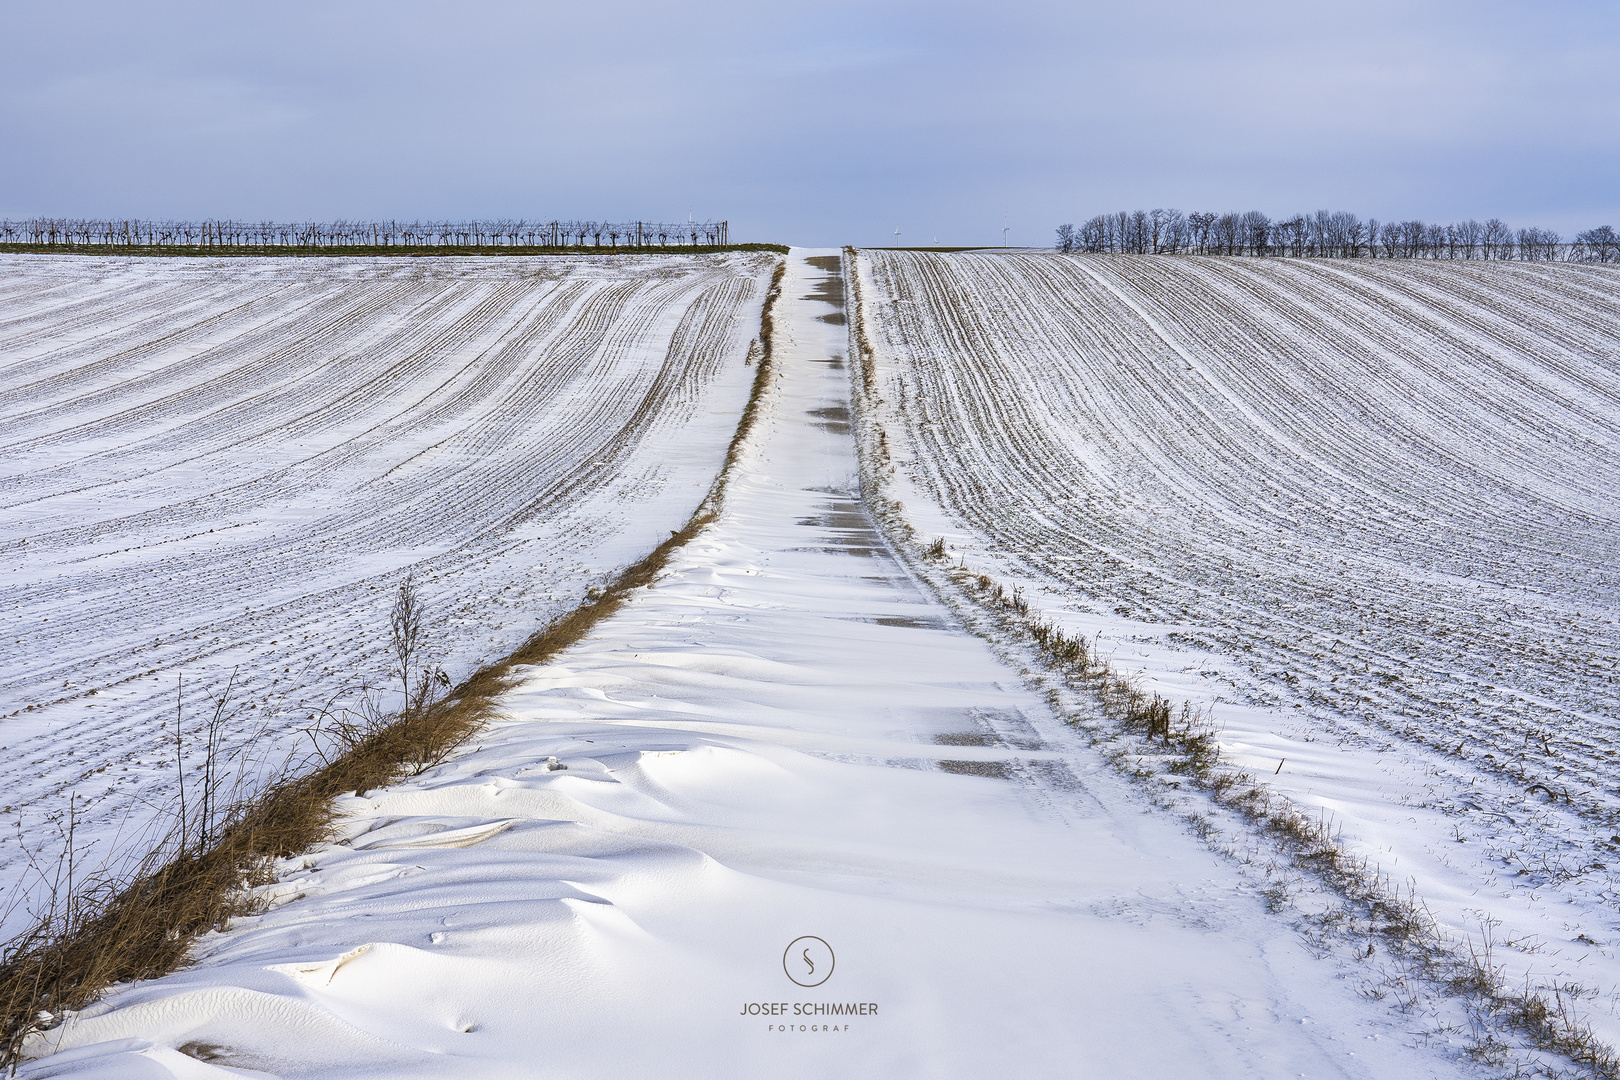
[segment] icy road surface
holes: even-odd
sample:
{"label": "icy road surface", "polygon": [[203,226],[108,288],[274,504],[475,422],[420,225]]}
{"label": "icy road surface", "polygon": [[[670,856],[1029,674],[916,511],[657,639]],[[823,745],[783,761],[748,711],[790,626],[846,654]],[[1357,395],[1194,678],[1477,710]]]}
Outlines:
{"label": "icy road surface", "polygon": [[361,685],[390,687],[386,614],[401,576],[411,570],[428,608],[423,659],[458,677],[498,656],[683,524],[718,470],[754,373],[745,361],[775,258],[763,255],[646,257],[173,259],[0,256],[0,823],[0,898],[19,880],[19,831],[51,866],[70,793],[78,803],[81,872],[136,836],[153,809],[171,805],[176,765],[173,723],[182,679],[188,769],[201,760],[211,701],[235,675],[224,742],[233,750],[261,731],[250,760],[268,768],[308,744],[296,732],[320,705],[356,703]]}
{"label": "icy road surface", "polygon": [[780,380],[732,485],[723,518],[680,553],[661,579],[554,664],[530,670],[505,700],[507,715],[456,760],[410,783],[348,799],[343,838],[285,865],[276,907],[202,943],[195,968],[122,991],[34,1044],[65,1051],[23,1069],[23,1077],[819,1077],[1426,1077],[1464,1074],[1406,1032],[1413,1021],[1362,997],[1342,967],[1314,959],[1256,897],[1255,886],[1126,786],[892,560],[858,501],[836,252],[794,252],[778,319]]}

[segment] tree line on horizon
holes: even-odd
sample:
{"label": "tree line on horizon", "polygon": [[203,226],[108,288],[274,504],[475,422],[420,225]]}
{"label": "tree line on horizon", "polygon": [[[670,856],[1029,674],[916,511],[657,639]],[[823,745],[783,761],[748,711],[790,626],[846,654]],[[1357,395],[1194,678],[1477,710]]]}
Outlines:
{"label": "tree line on horizon", "polygon": [[1414,220],[1381,222],[1346,212],[1319,211],[1276,220],[1259,211],[1221,213],[1155,209],[1097,215],[1078,227],[1066,223],[1057,228],[1056,249],[1061,252],[1158,254],[1251,255],[1297,257],[1540,260],[1620,262],[1620,234],[1606,224],[1580,233],[1570,243],[1551,230],[1533,227],[1513,229],[1499,219],[1438,224]]}
{"label": "tree line on horizon", "polygon": [[77,247],[192,248],[454,247],[458,248],[555,247],[630,247],[721,246],[727,243],[728,223],[710,221],[675,224],[634,221],[626,223],[515,219],[460,221],[350,221],[285,223],[218,220],[77,219],[40,217],[21,221],[0,220],[0,243]]}

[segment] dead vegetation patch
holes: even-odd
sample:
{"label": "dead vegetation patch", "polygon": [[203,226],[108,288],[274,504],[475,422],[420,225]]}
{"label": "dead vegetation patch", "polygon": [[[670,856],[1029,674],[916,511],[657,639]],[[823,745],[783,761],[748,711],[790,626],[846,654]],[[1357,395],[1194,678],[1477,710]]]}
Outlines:
{"label": "dead vegetation patch", "polygon": [[983,761],[943,759],[938,762],[938,767],[945,772],[961,775],[969,775],[995,779],[1011,779],[1014,775],[1011,767],[1008,763],[1000,761]]}

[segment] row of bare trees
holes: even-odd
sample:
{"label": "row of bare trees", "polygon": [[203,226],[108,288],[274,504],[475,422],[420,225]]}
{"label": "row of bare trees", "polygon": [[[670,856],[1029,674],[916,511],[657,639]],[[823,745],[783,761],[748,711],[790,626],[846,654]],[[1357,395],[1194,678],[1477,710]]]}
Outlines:
{"label": "row of bare trees", "polygon": [[727,244],[727,221],[677,224],[645,222],[544,221],[521,219],[482,221],[351,221],[287,223],[226,220],[185,221],[130,219],[102,220],[54,218],[36,218],[22,221],[0,220],[0,243],[82,247],[148,248],[297,249],[344,247],[402,248],[431,247],[482,248],[541,247],[656,248],[690,246],[719,246]]}
{"label": "row of bare trees", "polygon": [[1077,228],[1069,223],[1058,227],[1056,248],[1062,252],[1255,255],[1300,257],[1543,260],[1620,262],[1620,235],[1608,225],[1584,231],[1569,243],[1553,231],[1532,227],[1514,229],[1498,219],[1440,224],[1413,220],[1382,222],[1346,212],[1319,211],[1276,220],[1257,210],[1241,213],[1182,212],[1171,208],[1097,215]]}

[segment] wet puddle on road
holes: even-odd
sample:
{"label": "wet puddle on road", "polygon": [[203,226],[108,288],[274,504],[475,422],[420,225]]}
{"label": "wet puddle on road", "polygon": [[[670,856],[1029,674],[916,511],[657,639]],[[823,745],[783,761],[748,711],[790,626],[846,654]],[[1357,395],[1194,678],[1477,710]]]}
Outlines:
{"label": "wet puddle on road", "polygon": [[825,430],[835,434],[847,434],[850,430],[850,413],[846,407],[838,405],[808,411],[808,415],[818,418],[822,422],[818,425]]}

